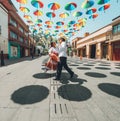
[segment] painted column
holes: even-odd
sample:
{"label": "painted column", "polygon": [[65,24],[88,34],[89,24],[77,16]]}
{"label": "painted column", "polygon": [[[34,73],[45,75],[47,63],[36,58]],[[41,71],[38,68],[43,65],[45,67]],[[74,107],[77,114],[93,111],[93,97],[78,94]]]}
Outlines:
{"label": "painted column", "polygon": [[97,59],[101,59],[101,43],[97,43],[96,56]]}

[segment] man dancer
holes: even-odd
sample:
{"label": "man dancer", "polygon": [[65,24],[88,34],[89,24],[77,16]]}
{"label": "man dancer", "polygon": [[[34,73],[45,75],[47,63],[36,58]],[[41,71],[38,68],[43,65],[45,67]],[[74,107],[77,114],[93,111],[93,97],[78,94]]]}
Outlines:
{"label": "man dancer", "polygon": [[53,80],[60,80],[62,68],[63,67],[69,72],[70,76],[70,78],[72,78],[74,74],[74,72],[68,67],[67,62],[67,48],[65,40],[62,36],[60,39],[59,37],[59,42],[60,44],[58,48],[59,50],[59,60],[57,68],[56,78]]}

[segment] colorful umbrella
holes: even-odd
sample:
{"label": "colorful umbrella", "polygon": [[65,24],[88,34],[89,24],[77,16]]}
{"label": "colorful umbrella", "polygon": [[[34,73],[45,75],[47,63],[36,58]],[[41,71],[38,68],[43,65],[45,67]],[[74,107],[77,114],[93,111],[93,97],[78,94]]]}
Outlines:
{"label": "colorful umbrella", "polygon": [[97,9],[96,8],[92,8],[88,10],[87,10],[86,14],[91,15],[97,11]]}
{"label": "colorful umbrella", "polygon": [[46,15],[49,19],[50,17],[50,19],[55,17],[57,15],[55,13],[51,12],[47,12]]}
{"label": "colorful umbrella", "polygon": [[39,8],[43,8],[44,4],[39,0],[32,0],[31,3],[34,7]]}
{"label": "colorful umbrella", "polygon": [[25,7],[21,7],[19,8],[22,12],[27,13],[31,11],[27,8]]}
{"label": "colorful umbrella", "polygon": [[110,4],[105,4],[105,5],[99,8],[98,10],[101,11],[103,11],[106,12],[104,11],[110,7]]}
{"label": "colorful umbrella", "polygon": [[98,4],[100,5],[105,4],[111,0],[98,0],[97,3]]}
{"label": "colorful umbrella", "polygon": [[56,29],[60,29],[62,27],[60,26],[55,26]]}
{"label": "colorful umbrella", "polygon": [[43,25],[41,24],[37,24],[39,27]]}
{"label": "colorful umbrella", "polygon": [[21,4],[26,4],[27,2],[27,0],[15,0]]}
{"label": "colorful umbrella", "polygon": [[37,19],[36,22],[37,23],[42,23],[42,20],[41,19]]}
{"label": "colorful umbrella", "polygon": [[94,5],[94,1],[92,0],[85,0],[82,4],[82,6],[81,7],[85,9],[87,9],[93,6]]}
{"label": "colorful umbrella", "polygon": [[68,25],[72,25],[76,23],[73,19],[72,21],[70,21],[69,20]]}
{"label": "colorful umbrella", "polygon": [[53,23],[52,21],[45,21],[45,24],[50,25],[54,24]]}
{"label": "colorful umbrella", "polygon": [[33,24],[33,21],[30,20],[26,22],[30,23],[28,24]]}
{"label": "colorful umbrella", "polygon": [[68,17],[69,15],[66,11],[65,13],[61,13],[59,16],[59,17],[64,19]]}
{"label": "colorful umbrella", "polygon": [[89,15],[89,19],[94,19],[99,16],[97,15],[99,14],[94,14],[90,16]]}
{"label": "colorful umbrella", "polygon": [[54,11],[59,9],[60,7],[61,6],[57,3],[51,3],[48,5],[48,9],[49,8]]}
{"label": "colorful umbrella", "polygon": [[54,32],[59,32],[59,30],[54,30]]}
{"label": "colorful umbrella", "polygon": [[56,25],[60,26],[64,25],[64,22],[59,21],[55,23],[58,24]]}
{"label": "colorful umbrella", "polygon": [[79,17],[83,14],[81,13],[83,12],[77,11],[73,13],[73,16],[78,18]]}
{"label": "colorful umbrella", "polygon": [[66,4],[65,9],[65,10],[70,11],[74,10],[77,6],[77,4],[73,2]]}
{"label": "colorful umbrella", "polygon": [[29,15],[24,15],[24,18],[28,20],[29,20],[33,18]]}
{"label": "colorful umbrella", "polygon": [[78,20],[78,21],[81,26],[85,26],[86,22],[87,22],[87,18],[82,18]]}
{"label": "colorful umbrella", "polygon": [[39,10],[36,10],[33,14],[37,16],[42,16],[43,14],[43,12]]}

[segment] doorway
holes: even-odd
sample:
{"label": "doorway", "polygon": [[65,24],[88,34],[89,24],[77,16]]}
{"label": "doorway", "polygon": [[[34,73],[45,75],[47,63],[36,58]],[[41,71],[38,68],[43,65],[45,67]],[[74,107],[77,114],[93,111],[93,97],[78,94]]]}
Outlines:
{"label": "doorway", "polygon": [[96,54],[96,44],[92,45],[91,46],[91,56],[89,57],[94,58],[95,58]]}

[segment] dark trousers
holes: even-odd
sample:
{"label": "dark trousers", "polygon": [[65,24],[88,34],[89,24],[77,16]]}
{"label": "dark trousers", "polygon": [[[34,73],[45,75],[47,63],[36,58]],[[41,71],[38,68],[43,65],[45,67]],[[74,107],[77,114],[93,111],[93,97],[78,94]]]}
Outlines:
{"label": "dark trousers", "polygon": [[58,62],[57,69],[56,78],[60,79],[59,78],[61,77],[62,67],[63,67],[67,70],[70,75],[74,74],[73,73],[69,67],[68,68],[67,62],[67,58],[65,57],[60,57],[60,62]]}

